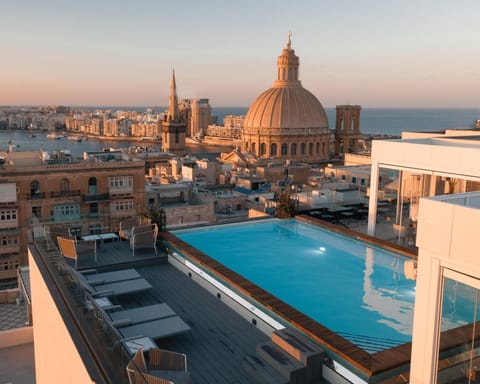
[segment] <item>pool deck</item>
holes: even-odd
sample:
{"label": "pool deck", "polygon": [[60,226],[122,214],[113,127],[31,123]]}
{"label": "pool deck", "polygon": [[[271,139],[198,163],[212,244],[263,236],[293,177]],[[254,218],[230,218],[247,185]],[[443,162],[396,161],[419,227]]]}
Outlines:
{"label": "pool deck", "polygon": [[[246,320],[223,302],[200,286],[192,279],[169,263],[166,254],[159,250],[157,257],[152,249],[142,249],[132,256],[127,240],[116,242],[107,242],[101,245],[97,251],[98,262],[94,263],[93,257],[80,261],[81,269],[96,268],[98,272],[102,272],[127,268],[135,268],[141,276],[151,284],[153,288],[146,291],[115,297],[114,302],[126,309],[165,302],[190,326],[191,332],[162,339],[155,340],[159,348],[185,353],[187,357],[188,369],[192,376],[193,382],[201,384],[248,383],[261,383],[248,368],[248,359],[255,358],[257,345],[270,340],[269,336],[262,332],[254,325]],[[265,367],[264,375],[270,375],[271,371]],[[72,266],[71,260],[65,260]]]}
{"label": "pool deck", "polygon": [[[226,281],[236,287],[239,291],[255,300],[305,334],[311,337],[314,341],[323,346],[361,371],[369,377],[381,374],[391,370],[409,370],[405,366],[409,364],[411,352],[411,342],[393,348],[372,354],[365,351],[269,293],[185,242],[168,232],[161,233],[163,239],[187,256],[205,268],[220,276]],[[388,249],[412,258],[416,258],[416,254],[409,249],[398,247],[389,242],[376,239],[364,234],[332,224],[307,216],[296,216],[297,219],[327,228],[335,231]]]}

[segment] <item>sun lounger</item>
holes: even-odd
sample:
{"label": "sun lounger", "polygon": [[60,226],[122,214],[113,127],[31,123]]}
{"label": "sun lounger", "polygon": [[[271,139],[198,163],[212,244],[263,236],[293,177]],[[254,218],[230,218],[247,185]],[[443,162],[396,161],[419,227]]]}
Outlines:
{"label": "sun lounger", "polygon": [[79,278],[78,283],[89,293],[95,298],[99,297],[103,297],[116,296],[138,292],[150,289],[153,287],[145,279],[141,278],[129,280],[108,283],[95,285],[89,284],[86,280]]}
{"label": "sun lounger", "polygon": [[104,284],[114,282],[136,279],[141,278],[141,275],[134,269],[126,269],[124,270],[120,270],[101,273],[80,272],[83,277],[89,284],[93,285]]}
{"label": "sun lounger", "polygon": [[153,339],[158,339],[172,336],[191,331],[191,328],[178,316],[173,316],[167,318],[159,319],[143,323],[121,327],[117,327],[117,331],[121,334],[123,338],[128,338],[140,335],[152,338]]}
{"label": "sun lounger", "polygon": [[125,323],[136,324],[150,321],[170,317],[177,315],[170,306],[166,303],[159,303],[161,304],[156,304],[145,306],[124,310],[107,311],[107,315],[112,321],[116,325],[121,323]]}

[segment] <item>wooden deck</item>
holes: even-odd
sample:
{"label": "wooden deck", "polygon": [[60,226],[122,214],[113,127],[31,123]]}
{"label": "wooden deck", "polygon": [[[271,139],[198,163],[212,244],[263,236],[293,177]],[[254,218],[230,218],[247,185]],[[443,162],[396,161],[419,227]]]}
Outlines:
{"label": "wooden deck", "polygon": [[193,382],[200,384],[225,384],[256,383],[257,379],[244,369],[247,359],[256,357],[256,345],[271,339],[211,294],[206,291],[186,275],[168,263],[165,254],[159,251],[157,256],[149,249],[136,251],[133,258],[127,241],[105,243],[97,249],[98,264],[92,258],[84,261],[78,268],[95,268],[100,271],[113,270],[123,268],[135,268],[139,274],[150,282],[154,289],[139,293],[116,297],[114,302],[127,309],[157,303],[165,302],[193,329],[189,333],[155,341],[161,348],[187,354],[188,369],[191,373]]}

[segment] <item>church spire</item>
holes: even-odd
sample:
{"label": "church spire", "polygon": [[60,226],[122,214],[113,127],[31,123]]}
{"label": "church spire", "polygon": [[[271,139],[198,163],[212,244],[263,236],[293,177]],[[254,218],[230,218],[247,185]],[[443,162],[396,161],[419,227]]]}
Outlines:
{"label": "church spire", "polygon": [[175,73],[173,68],[172,73],[170,91],[169,104],[167,116],[167,120],[170,121],[175,121],[179,117],[177,92],[176,91],[176,86]]}
{"label": "church spire", "polygon": [[291,35],[292,35],[291,31],[288,32],[287,43],[287,47],[286,47],[289,51],[291,48]]}

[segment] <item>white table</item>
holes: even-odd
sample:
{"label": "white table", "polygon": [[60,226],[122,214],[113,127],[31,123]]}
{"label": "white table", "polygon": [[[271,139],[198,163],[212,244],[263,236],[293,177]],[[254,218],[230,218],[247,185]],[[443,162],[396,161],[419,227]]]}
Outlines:
{"label": "white table", "polygon": [[117,241],[119,240],[119,236],[115,233],[104,233],[102,234],[96,234],[81,236],[82,241],[83,240],[90,241],[98,241],[101,243],[103,243],[105,239],[106,240],[110,240]]}

